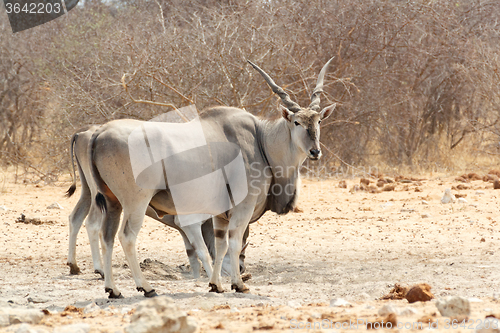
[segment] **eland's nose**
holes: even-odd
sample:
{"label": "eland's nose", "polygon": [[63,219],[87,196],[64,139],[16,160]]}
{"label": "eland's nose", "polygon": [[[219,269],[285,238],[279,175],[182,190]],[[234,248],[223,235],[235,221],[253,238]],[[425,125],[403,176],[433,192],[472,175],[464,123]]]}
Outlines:
{"label": "eland's nose", "polygon": [[317,158],[315,157],[319,157],[321,152],[320,149],[311,149],[310,152],[311,156]]}

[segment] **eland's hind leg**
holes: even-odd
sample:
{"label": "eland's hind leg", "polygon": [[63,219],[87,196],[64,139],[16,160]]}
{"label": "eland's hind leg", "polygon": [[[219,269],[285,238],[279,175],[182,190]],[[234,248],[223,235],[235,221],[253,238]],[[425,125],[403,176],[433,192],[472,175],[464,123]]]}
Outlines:
{"label": "eland's hind leg", "polygon": [[201,223],[195,223],[183,227],[182,229],[185,233],[192,247],[194,248],[195,254],[201,261],[206,272],[209,278],[212,276],[213,270],[211,261],[211,257],[208,250],[202,235],[201,227]]}
{"label": "eland's hind leg", "polygon": [[[120,204],[116,201],[114,202],[106,201],[107,207],[105,216],[101,227],[102,237],[102,250],[104,261],[104,269],[105,291],[109,294],[109,298],[123,298],[121,293],[115,285],[112,273],[112,255],[115,235],[116,235],[119,225],[120,220],[120,216],[122,209]],[[101,200],[105,200],[103,196]]]}
{"label": "eland's hind leg", "polygon": [[102,244],[102,239],[100,236],[101,226],[103,218],[103,215],[98,208],[94,202],[90,207],[90,211],[85,223],[90,244],[91,250],[94,269],[94,272],[100,275],[104,279],[104,273],[102,260],[100,251],[99,242],[100,238]]}
{"label": "eland's hind leg", "polygon": [[193,276],[195,279],[200,278],[200,267],[201,269],[200,263],[196,254],[195,248],[192,246],[188,238],[181,228],[179,231],[183,239],[185,246],[187,255],[190,263],[191,269],[193,273]]}
{"label": "eland's hind leg", "polygon": [[90,191],[88,187],[82,186],[82,192],[79,200],[69,217],[69,244],[67,265],[70,266],[70,274],[79,274],[80,270],[77,264],[76,259],[76,243],[78,234],[83,222],[89,211],[91,202]]}

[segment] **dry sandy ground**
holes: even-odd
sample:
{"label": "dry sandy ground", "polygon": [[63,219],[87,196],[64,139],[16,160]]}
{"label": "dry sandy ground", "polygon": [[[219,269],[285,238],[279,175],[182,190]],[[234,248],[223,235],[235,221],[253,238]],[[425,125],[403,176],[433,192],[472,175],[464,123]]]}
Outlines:
{"label": "dry sandy ground", "polygon": [[[250,246],[247,250],[247,270],[253,277],[247,282],[252,294],[208,293],[208,278],[194,280],[185,269],[188,262],[181,238],[177,232],[147,218],[137,241],[140,261],[148,258],[155,261],[144,269],[146,276],[160,294],[172,297],[178,306],[196,319],[202,332],[270,330],[288,330],[310,324],[317,328],[322,321],[334,331],[366,331],[365,326],[336,329],[334,322],[373,320],[382,306],[390,302],[398,308],[412,307],[417,312],[398,316],[397,320],[405,331],[422,316],[435,314],[439,331],[450,331],[433,302],[408,304],[407,300],[383,301],[377,299],[389,292],[396,282],[408,285],[424,282],[430,284],[436,298],[454,295],[472,298],[470,321],[460,331],[471,332],[489,314],[500,315],[500,233],[498,207],[500,191],[493,190],[490,183],[475,181],[467,185],[470,189],[452,192],[466,194],[467,203],[441,204],[440,199],[444,190],[458,184],[451,176],[430,176],[420,183],[421,192],[415,192],[415,183],[397,185],[396,191],[373,194],[365,192],[350,193],[349,188],[360,179],[347,179],[349,189],[338,188],[339,179],[304,181],[300,201],[303,212],[279,216],[269,212],[251,226]],[[93,332],[121,332],[130,321],[130,311],[145,298],[137,292],[118,240],[114,252],[114,276],[126,299],[108,301],[103,286],[103,282],[93,271],[86,230],[82,228],[78,240],[77,257],[82,274],[72,277],[66,264],[68,240],[68,217],[81,192],[69,200],[62,197],[70,182],[49,186],[24,185],[7,182],[0,193],[0,206],[6,206],[9,210],[0,212],[0,307],[11,305],[48,309],[50,313],[43,320],[41,326],[50,331],[55,327],[72,323],[89,323]],[[62,312],[66,306],[85,307],[93,302],[101,309],[86,314]],[[15,222],[22,213],[29,217],[39,217],[43,223],[36,225]],[[352,305],[330,308],[329,301],[335,298],[343,298]],[[56,201],[63,206],[62,210],[45,208]],[[229,290],[229,280],[225,278],[225,287]]]}

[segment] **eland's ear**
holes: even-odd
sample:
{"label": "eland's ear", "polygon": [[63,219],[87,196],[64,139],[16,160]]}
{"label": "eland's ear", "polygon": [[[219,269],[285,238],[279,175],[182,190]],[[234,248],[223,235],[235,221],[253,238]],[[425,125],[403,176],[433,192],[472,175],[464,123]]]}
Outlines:
{"label": "eland's ear", "polygon": [[322,120],[328,118],[333,112],[336,107],[336,103],[333,104],[324,108],[320,113],[320,117]]}
{"label": "eland's ear", "polygon": [[294,113],[285,107],[283,105],[279,104],[280,110],[281,108],[282,116],[282,117],[288,121],[291,121],[291,117]]}

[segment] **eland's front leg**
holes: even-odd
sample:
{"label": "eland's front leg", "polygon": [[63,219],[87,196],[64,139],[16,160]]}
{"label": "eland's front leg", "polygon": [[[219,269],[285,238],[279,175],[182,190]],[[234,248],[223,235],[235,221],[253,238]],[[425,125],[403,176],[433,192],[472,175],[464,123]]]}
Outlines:
{"label": "eland's front leg", "polygon": [[224,292],[221,281],[221,271],[223,260],[228,248],[227,235],[228,221],[214,216],[213,221],[215,240],[216,256],[212,274],[209,282],[210,292],[215,292],[220,293]]}
{"label": "eland's front leg", "polygon": [[146,208],[142,210],[140,208],[133,213],[124,212],[123,220],[119,235],[119,239],[123,249],[133,276],[138,292],[144,292],[145,297],[152,297],[157,296],[156,292],[150,285],[144,277],[141,270],[137,259],[136,246],[136,241],[138,233],[142,225]]}
{"label": "eland's front leg", "polygon": [[242,248],[242,241],[243,235],[247,227],[248,223],[239,225],[235,224],[233,226],[233,219],[231,219],[229,226],[228,236],[229,242],[229,252],[231,267],[231,289],[237,292],[245,293],[249,293],[249,289],[245,286],[241,277],[240,268],[240,255]]}

